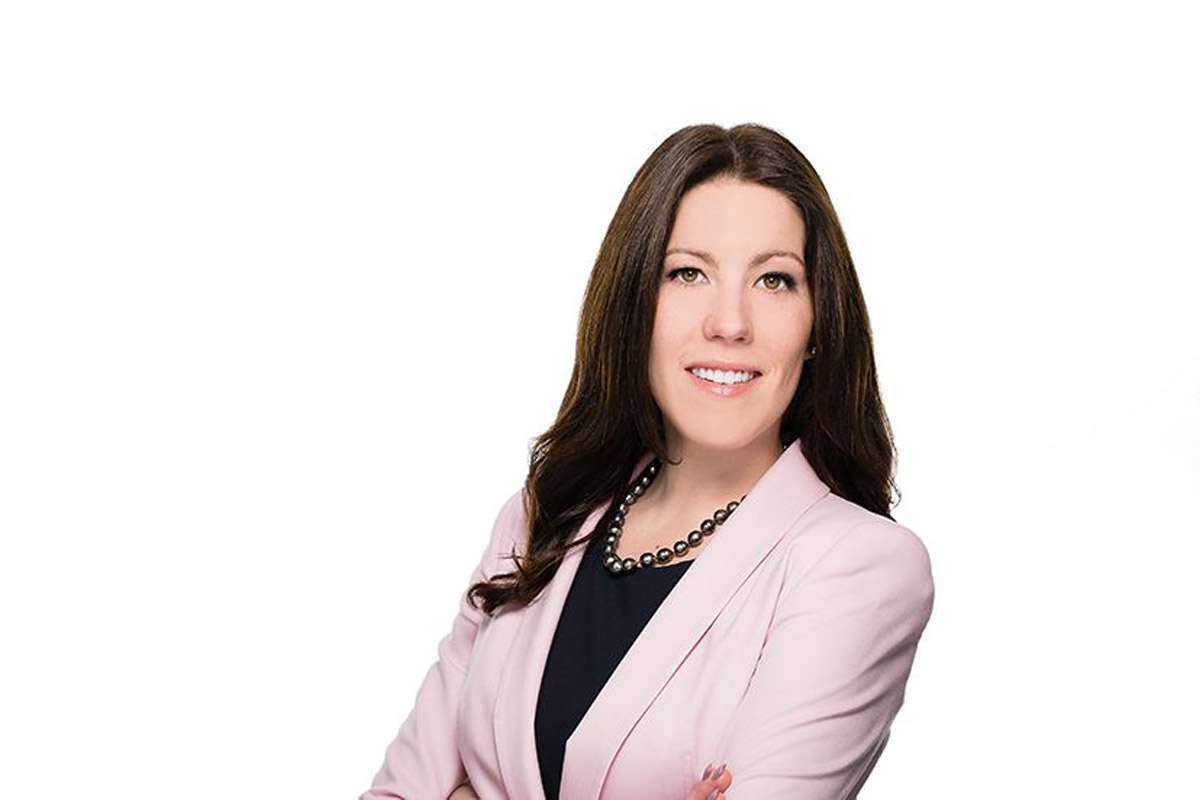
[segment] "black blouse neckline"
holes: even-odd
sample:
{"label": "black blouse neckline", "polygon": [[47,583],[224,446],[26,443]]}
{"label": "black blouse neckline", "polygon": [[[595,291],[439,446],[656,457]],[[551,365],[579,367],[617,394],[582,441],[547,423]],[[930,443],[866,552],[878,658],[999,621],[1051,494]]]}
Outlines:
{"label": "black blouse neckline", "polygon": [[535,712],[534,732],[544,793],[548,800],[558,800],[566,742],[636,639],[695,559],[658,566],[639,568],[630,573],[613,574],[603,563],[604,539],[608,526],[605,522],[593,532],[567,594],[545,664]]}

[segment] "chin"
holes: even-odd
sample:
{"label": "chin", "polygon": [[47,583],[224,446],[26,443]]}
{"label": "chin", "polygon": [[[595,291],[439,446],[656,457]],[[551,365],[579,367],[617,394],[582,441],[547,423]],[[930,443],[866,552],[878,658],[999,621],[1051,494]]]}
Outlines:
{"label": "chin", "polygon": [[737,431],[730,431],[723,435],[714,434],[711,430],[705,431],[691,431],[684,429],[677,431],[677,440],[680,446],[686,448],[692,447],[710,450],[718,450],[737,451],[752,445],[758,437],[754,429],[745,429]]}

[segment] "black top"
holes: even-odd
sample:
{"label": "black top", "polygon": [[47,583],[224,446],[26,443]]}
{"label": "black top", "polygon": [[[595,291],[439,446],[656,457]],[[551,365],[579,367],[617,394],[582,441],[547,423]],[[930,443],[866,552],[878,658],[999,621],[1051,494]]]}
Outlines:
{"label": "black top", "polygon": [[[603,535],[594,535],[583,555],[570,589],[548,654],[537,703],[535,722],[535,739],[542,781],[547,800],[558,800],[566,741],[653,614],[692,562],[686,561],[614,575],[602,564]],[[607,513],[601,525],[607,526]]]}

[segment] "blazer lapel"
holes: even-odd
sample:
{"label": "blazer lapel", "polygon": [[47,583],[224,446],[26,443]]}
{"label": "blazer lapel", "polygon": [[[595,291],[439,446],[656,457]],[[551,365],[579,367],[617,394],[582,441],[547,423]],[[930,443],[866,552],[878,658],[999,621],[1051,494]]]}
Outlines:
{"label": "blazer lapel", "polygon": [[[803,457],[798,438],[785,450],[720,529],[720,535],[711,537],[632,645],[566,743],[560,795],[577,800],[596,800],[622,741],[732,596],[802,514],[830,491]],[[495,718],[496,741],[504,781],[515,797],[544,799],[534,737],[534,717],[544,666],[560,615],[583,553],[582,545],[565,557],[553,579],[524,616],[501,679]],[[587,535],[608,508],[601,505],[588,516],[578,534]],[[630,483],[654,455],[646,452],[629,476]]]}
{"label": "blazer lapel", "polygon": [[[521,619],[500,678],[494,717],[494,732],[501,777],[510,797],[545,800],[536,748],[535,729],[536,706],[547,657],[566,598],[582,557],[584,545],[580,545],[566,555],[549,583],[529,606],[519,612]],[[603,503],[591,512],[577,532],[575,539],[590,532],[599,522],[607,507]],[[651,459],[644,455],[640,462],[642,466]],[[628,480],[639,472],[635,469]]]}

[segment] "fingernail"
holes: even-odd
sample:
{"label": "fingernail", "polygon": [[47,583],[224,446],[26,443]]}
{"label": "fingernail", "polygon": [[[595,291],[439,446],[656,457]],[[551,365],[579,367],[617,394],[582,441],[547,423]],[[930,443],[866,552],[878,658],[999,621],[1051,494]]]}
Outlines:
{"label": "fingernail", "polygon": [[703,774],[702,780],[707,780],[711,774],[713,765],[710,762],[706,767]]}
{"label": "fingernail", "polygon": [[706,799],[707,800],[716,800],[718,794],[718,790],[714,790]]}
{"label": "fingernail", "polygon": [[724,773],[726,764],[722,764],[720,768],[717,769],[711,777],[712,780],[718,780],[722,775]]}

